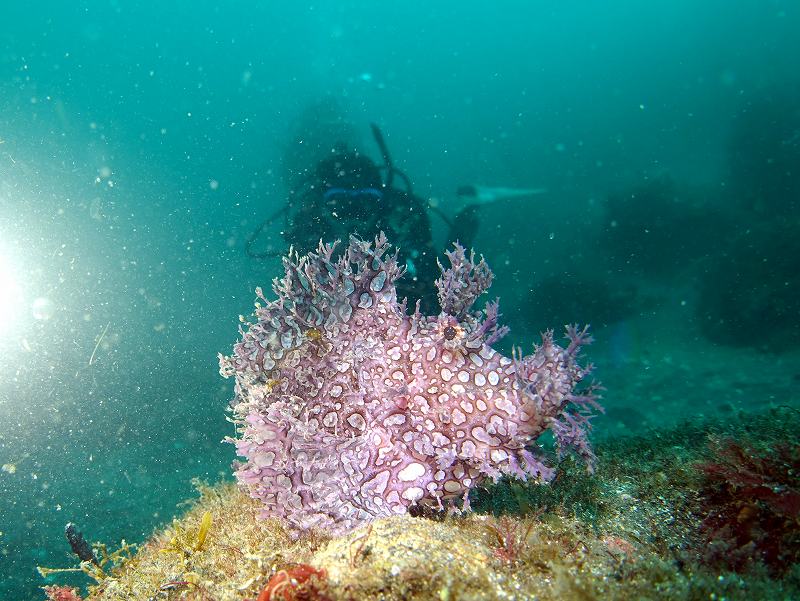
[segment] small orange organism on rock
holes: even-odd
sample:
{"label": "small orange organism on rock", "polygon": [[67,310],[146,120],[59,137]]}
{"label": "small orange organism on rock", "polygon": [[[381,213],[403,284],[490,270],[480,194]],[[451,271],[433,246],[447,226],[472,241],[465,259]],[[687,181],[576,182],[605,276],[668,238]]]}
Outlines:
{"label": "small orange organism on rock", "polygon": [[269,581],[258,597],[257,601],[283,601],[306,600],[325,601],[329,598],[320,591],[327,575],[324,569],[318,569],[306,564],[297,564],[289,568],[278,571]]}

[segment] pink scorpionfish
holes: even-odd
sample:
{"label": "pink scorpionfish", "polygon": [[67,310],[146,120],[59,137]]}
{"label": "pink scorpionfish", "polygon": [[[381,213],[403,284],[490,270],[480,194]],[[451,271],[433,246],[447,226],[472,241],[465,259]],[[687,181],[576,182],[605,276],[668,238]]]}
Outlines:
{"label": "pink scorpionfish", "polygon": [[567,327],[567,345],[560,347],[548,331],[530,356],[515,351],[509,359],[491,347],[508,329],[498,325],[498,302],[488,302],[482,312],[471,309],[475,301],[489,286],[494,276],[482,258],[478,263],[458,245],[446,255],[450,263],[437,281],[440,315],[407,314],[405,301],[397,303],[395,281],[404,274],[382,233],[372,243],[352,237],[342,254],[335,253],[336,245],[320,244],[316,253],[284,258],[285,277],[272,283],[277,299],[268,301],[259,288],[254,322],[247,322],[231,356],[220,356],[221,375],[235,378],[235,397],[231,404],[239,438],[232,441],[245,461],[236,464],[236,479],[264,504],[264,516],[284,516],[296,532],[318,526],[341,534],[376,518],[406,513],[411,508],[442,509],[462,498],[466,508],[468,491],[487,478],[498,480],[502,475],[546,481],[554,474],[529,448],[548,427],[554,434],[559,454],[571,448],[592,467],[594,458],[586,437],[591,407],[598,408],[594,384],[577,389],[591,368],[577,363],[581,346],[591,341],[584,330]]}

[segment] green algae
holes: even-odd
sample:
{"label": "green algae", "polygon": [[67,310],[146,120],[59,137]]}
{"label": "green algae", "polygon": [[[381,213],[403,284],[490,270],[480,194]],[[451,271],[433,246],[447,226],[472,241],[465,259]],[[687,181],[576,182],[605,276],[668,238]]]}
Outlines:
{"label": "green algae", "polygon": [[[274,574],[302,563],[325,571],[326,577],[320,584],[319,599],[465,599],[614,599],[787,599],[800,597],[800,570],[795,566],[781,579],[773,579],[756,563],[745,573],[724,572],[702,563],[702,506],[698,500],[703,478],[697,466],[714,454],[710,441],[728,437],[761,448],[790,438],[800,424],[800,415],[792,409],[776,408],[762,416],[744,415],[730,422],[687,423],[674,429],[597,444],[598,470],[592,477],[569,459],[560,464],[561,474],[551,486],[505,481],[474,492],[471,513],[431,517],[401,516],[379,520],[338,538],[314,531],[294,540],[278,519],[259,519],[260,505],[230,483],[200,487],[200,496],[183,516],[148,540],[131,559],[108,575],[89,595],[91,600],[154,599],[213,599],[217,601],[255,599]],[[184,540],[191,553],[166,553],[177,538]]]}

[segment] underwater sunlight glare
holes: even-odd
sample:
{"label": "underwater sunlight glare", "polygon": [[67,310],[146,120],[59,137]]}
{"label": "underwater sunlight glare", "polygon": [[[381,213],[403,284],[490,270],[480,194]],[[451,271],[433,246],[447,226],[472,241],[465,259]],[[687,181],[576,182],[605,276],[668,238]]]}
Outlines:
{"label": "underwater sunlight glare", "polygon": [[0,335],[5,334],[10,331],[11,327],[19,317],[21,308],[23,305],[23,296],[12,263],[6,255],[0,252]]}

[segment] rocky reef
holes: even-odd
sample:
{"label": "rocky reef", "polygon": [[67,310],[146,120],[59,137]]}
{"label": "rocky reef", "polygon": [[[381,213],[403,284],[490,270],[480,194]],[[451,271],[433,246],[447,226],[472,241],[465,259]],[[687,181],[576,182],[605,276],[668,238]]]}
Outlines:
{"label": "rocky reef", "polygon": [[317,252],[302,256],[295,253],[284,259],[285,276],[272,282],[277,299],[268,301],[259,288],[254,321],[242,320],[241,337],[230,356],[220,356],[221,375],[235,378],[235,397],[230,405],[237,428],[236,450],[246,460],[236,465],[236,478],[263,506],[263,516],[284,517],[296,532],[321,527],[340,535],[377,518],[407,513],[413,508],[433,511],[468,505],[468,491],[488,478],[496,480],[505,475],[520,479],[549,480],[555,474],[530,447],[549,428],[561,456],[570,450],[583,459],[591,472],[594,459],[586,434],[592,411],[598,408],[595,385],[583,383],[591,368],[578,363],[581,347],[591,341],[584,329],[568,326],[564,348],[547,331],[530,356],[516,350],[507,358],[491,347],[508,329],[499,325],[499,302],[488,302],[483,310],[472,309],[478,297],[488,289],[494,276],[486,263],[456,244],[436,284],[441,312],[435,316],[407,312],[406,301],[398,302],[395,283],[404,273],[383,234],[371,243],[354,237],[340,254],[335,245],[321,244]]}
{"label": "rocky reef", "polygon": [[[793,435],[800,426],[800,412],[785,407],[760,415],[743,413],[725,422],[692,419],[670,429],[597,441],[597,475],[589,476],[583,466],[569,457],[559,464],[561,476],[548,487],[507,480],[471,491],[474,512],[432,519],[402,515],[378,519],[336,538],[321,530],[311,530],[295,538],[279,518],[261,519],[262,505],[234,483],[221,483],[212,487],[196,482],[201,495],[184,515],[157,531],[131,555],[123,542],[123,554],[96,542],[92,549],[100,565],[85,560],[80,566],[93,581],[87,601],[172,600],[240,601],[384,599],[388,600],[555,600],[800,599],[800,569],[797,564],[797,444]],[[63,573],[47,577],[46,598],[57,601],[77,601],[83,598],[79,590],[61,584]],[[774,454],[776,445],[789,453]]]}

